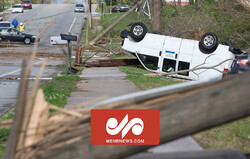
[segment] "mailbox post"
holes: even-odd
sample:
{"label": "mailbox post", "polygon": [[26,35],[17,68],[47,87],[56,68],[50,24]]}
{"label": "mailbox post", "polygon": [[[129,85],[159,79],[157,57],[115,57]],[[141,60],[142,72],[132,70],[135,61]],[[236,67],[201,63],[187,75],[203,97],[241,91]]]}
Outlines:
{"label": "mailbox post", "polygon": [[66,73],[68,74],[72,74],[71,65],[71,60],[72,62],[71,57],[71,49],[72,51],[71,45],[71,41],[77,41],[77,36],[66,34],[60,34],[62,40],[67,40],[67,45],[68,49],[67,56],[67,66]]}

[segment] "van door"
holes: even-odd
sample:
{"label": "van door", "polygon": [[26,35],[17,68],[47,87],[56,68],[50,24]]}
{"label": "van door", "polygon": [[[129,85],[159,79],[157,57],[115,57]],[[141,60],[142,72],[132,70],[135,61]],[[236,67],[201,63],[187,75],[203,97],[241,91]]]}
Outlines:
{"label": "van door", "polygon": [[[196,45],[198,45],[199,42],[194,40],[184,39],[182,39],[182,44],[181,42],[180,50],[178,56],[177,71],[187,70],[190,69],[193,57],[194,50]],[[178,73],[177,77],[192,79],[195,75],[191,72],[184,72],[182,73]]]}
{"label": "van door", "polygon": [[143,39],[142,41],[142,45],[141,49],[138,54],[137,52],[136,55],[137,57],[141,63],[148,71],[155,72],[159,72],[160,64],[160,59],[162,52],[163,47],[165,39],[166,36],[162,35],[147,33]]}
{"label": "van door", "polygon": [[166,36],[165,42],[163,48],[160,60],[160,64],[161,64],[160,68],[160,72],[175,72],[177,69],[177,61],[180,48],[182,40],[181,38],[178,38]]}

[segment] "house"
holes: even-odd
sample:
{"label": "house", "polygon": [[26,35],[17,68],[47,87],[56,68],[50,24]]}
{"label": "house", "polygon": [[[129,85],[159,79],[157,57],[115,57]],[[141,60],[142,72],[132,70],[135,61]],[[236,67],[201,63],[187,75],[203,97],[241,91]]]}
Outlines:
{"label": "house", "polygon": [[[163,0],[163,2],[167,3],[165,4],[175,5],[175,2],[177,6],[179,2],[181,5],[181,6],[185,6],[189,4],[191,0]],[[192,0],[194,1],[196,0]]]}

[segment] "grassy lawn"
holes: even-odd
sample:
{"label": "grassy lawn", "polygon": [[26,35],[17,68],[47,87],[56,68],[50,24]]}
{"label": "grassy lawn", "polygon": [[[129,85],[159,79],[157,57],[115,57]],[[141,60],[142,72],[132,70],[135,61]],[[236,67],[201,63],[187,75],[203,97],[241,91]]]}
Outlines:
{"label": "grassy lawn", "polygon": [[[5,129],[0,129],[0,157],[3,157],[5,148],[6,147],[6,143],[10,132],[10,129],[9,129],[3,128]],[[12,110],[8,113],[8,114],[1,119],[1,121],[11,119],[14,117],[14,112],[16,111]]]}
{"label": "grassy lawn", "polygon": [[65,75],[61,76],[57,76],[53,78],[50,82],[44,84],[42,87],[43,90],[45,95],[45,99],[51,104],[57,106],[62,107],[66,104],[68,96],[69,96],[71,92],[74,87],[75,82],[76,82],[80,79],[79,76],[73,75]]}
{"label": "grassy lawn", "polygon": [[173,79],[162,76],[149,76],[153,73],[147,71],[140,65],[136,66],[120,66],[119,69],[123,72],[127,74],[126,78],[133,82],[136,85],[141,89],[144,90],[150,89],[167,85],[175,84],[181,82],[177,81],[173,80]]}
{"label": "grassy lawn", "polygon": [[244,153],[250,153],[250,117],[249,117],[229,123],[223,125],[215,128],[213,128],[197,134],[193,136],[196,140],[203,148],[208,149],[223,149],[227,148],[236,149]]}

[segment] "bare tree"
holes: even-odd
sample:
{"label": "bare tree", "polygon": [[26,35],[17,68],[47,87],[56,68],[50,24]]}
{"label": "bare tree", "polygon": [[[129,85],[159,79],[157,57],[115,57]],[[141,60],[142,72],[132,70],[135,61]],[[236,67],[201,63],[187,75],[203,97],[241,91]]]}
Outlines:
{"label": "bare tree", "polygon": [[160,0],[155,0],[154,2],[153,11],[154,9],[153,22],[153,30],[160,31],[161,31],[161,19],[162,5],[162,1]]}

